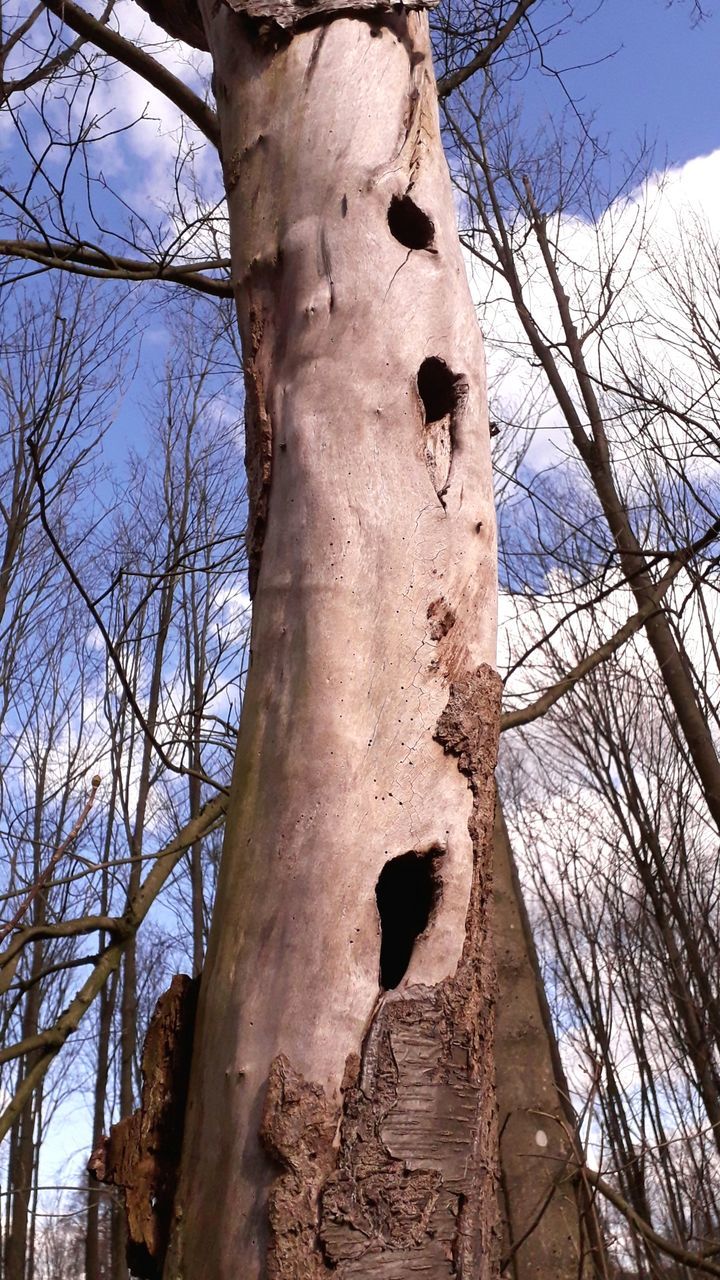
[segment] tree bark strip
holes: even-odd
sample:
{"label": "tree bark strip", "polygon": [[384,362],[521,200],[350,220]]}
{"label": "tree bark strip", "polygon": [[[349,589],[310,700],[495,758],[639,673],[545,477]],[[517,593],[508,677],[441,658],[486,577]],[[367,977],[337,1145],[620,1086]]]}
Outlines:
{"label": "tree bark strip", "polygon": [[197,998],[197,981],[178,974],[158,1001],[149,1025],[142,1056],[143,1083],[141,1105],[133,1114],[120,1120],[94,1150],[88,1166],[90,1174],[99,1181],[122,1189],[126,1208],[127,1236],[127,1260],[133,1275],[145,1280],[159,1280],[167,1248],[182,1136]]}

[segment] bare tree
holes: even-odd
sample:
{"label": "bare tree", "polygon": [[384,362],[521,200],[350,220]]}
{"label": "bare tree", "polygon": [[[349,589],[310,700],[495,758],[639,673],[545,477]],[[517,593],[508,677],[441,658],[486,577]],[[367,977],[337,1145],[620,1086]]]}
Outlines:
{"label": "bare tree", "polygon": [[[9,101],[26,92],[38,103],[42,147],[14,113],[28,168],[2,191],[15,218],[2,245],[19,274],[40,270],[170,285],[225,299],[234,287],[244,347],[253,641],[224,861],[203,981],[183,1165],[167,1275],[262,1271],[266,1252],[274,1275],[404,1273],[411,1264],[488,1277],[497,1271],[492,1070],[493,970],[488,947],[492,782],[499,682],[493,673],[493,541],[482,357],[454,227],[423,13],[275,5],[151,6],[168,32],[213,55],[216,116],[190,63],[187,84],[117,30],[109,8],[98,20],[68,1],[38,10],[9,37],[5,71],[20,47],[32,70],[10,76]],[[39,493],[41,530],[98,631],[108,658],[104,700],[112,771],[112,800],[96,833],[92,908],[20,931],[0,961],[55,938],[98,937],[88,976],[60,1014],[22,1035],[7,1057],[36,1055],[8,1112],[8,1123],[36,1098],[43,1075],[100,991],[95,1137],[112,1105],[105,1085],[120,964],[121,1133],[135,1135],[130,1114],[140,1088],[139,1046],[154,984],[141,982],[135,940],[142,919],[189,905],[192,971],[202,967],[208,909],[201,843],[225,815],[222,760],[237,715],[222,689],[239,646],[213,635],[226,605],[210,564],[225,535],[223,505],[238,499],[220,486],[214,458],[190,459],[190,443],[208,421],[197,405],[209,367],[194,359],[169,375],[158,441],[162,484],[155,487],[152,458],[135,470],[135,509],[115,527],[110,584],[81,568],[73,538],[52,517],[42,459],[31,440],[29,477]],[[439,86],[457,128],[485,234],[592,483],[581,490],[588,519],[533,553],[537,567],[591,560],[571,607],[591,583],[592,611],[621,583],[633,593],[634,613],[554,667],[552,684],[505,719],[519,726],[563,705],[644,626],[676,717],[670,743],[714,815],[718,792],[707,682],[671,612],[673,583],[692,575],[693,597],[711,619],[703,557],[718,520],[706,488],[644,525],[622,478],[608,420],[648,423],[661,400],[638,374],[600,381],[587,349],[612,310],[616,260],[596,314],[572,314],[555,227],[536,183],[493,168],[483,150],[486,119],[469,98],[471,77],[498,57],[532,56],[532,0],[451,13],[433,25],[446,64]],[[91,194],[78,217],[65,192],[105,132],[92,98],[109,56],[147,77],[222,154],[232,254],[214,202],[200,198],[191,171],[197,136],[179,143],[171,238],[146,216],[108,218]],[[582,1160],[541,1001],[532,1007],[558,1149],[548,1186],[519,1234],[512,1210],[505,1263],[519,1273],[545,1253],[557,1267],[594,1265],[594,1186]],[[629,1179],[610,1188],[637,1229],[637,1257],[661,1274],[668,1256],[700,1256],[676,1209],[673,1240],[650,1241],[654,1208],[622,1090],[613,1080],[605,1124],[623,1141]],[[560,317],[561,338],[548,341],[522,290],[523,246],[533,241]],[[44,91],[61,82],[73,112],[61,179],[41,153],[66,146]],[[675,885],[673,924],[662,932],[672,884],[654,893],[641,881],[665,950],[646,954],[667,957],[684,899]],[[667,494],[668,456],[663,437],[643,473],[645,500]],[[708,1106],[716,1089],[699,1025],[688,1060]],[[676,980],[668,1003],[690,1036],[693,1010]],[[98,1259],[97,1197],[91,1192],[87,1257]],[[637,1011],[642,996],[629,971],[622,1000]],[[530,936],[523,935],[524,979],[534,986]],[[520,1164],[524,1140],[507,1144],[506,1169]],[[159,1069],[152,1024],[144,1070]],[[149,1220],[157,1186],[140,1184]],[[520,212],[507,234],[508,189]],[[638,1046],[647,1029],[637,1015],[629,1024]],[[509,919],[517,916],[517,887],[510,876]],[[537,1100],[526,1089],[521,1108],[527,1120]],[[141,1167],[131,1139],[121,1159]],[[689,981],[683,956],[672,971]]]}

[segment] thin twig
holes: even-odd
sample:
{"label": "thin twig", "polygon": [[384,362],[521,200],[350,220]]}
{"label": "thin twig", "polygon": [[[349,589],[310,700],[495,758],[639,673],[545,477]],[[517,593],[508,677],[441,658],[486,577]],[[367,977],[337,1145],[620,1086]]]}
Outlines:
{"label": "thin twig", "polygon": [[201,772],[175,763],[168,755],[155,736],[140,708],[122,664],[103,619],[57,538],[48,520],[46,495],[36,438],[34,431],[28,434],[27,443],[33,465],[34,475],[38,490],[40,520],[44,531],[77,592],[81,597],[101,635],[125,695],[138,723],[163,765],[172,772],[185,776],[198,778],[201,782],[221,791],[228,790]]}
{"label": "thin twig", "polygon": [[143,50],[77,5],[71,0],[42,0],[46,8],[79,34],[137,74],[161,92],[183,112],[217,149],[220,144],[220,132],[216,113],[182,81]]}
{"label": "thin twig", "polygon": [[67,837],[56,849],[45,868],[30,889],[10,921],[0,928],[0,942],[4,941],[7,936],[16,928],[18,924],[41,891],[63,855],[76,838],[92,808],[98,790],[102,780],[97,774],[92,780],[90,792],[76,822]]}

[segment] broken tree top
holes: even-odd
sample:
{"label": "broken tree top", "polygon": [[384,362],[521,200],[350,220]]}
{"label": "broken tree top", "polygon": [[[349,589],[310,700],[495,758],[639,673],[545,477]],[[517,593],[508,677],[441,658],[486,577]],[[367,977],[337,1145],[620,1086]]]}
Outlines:
{"label": "broken tree top", "polygon": [[[429,9],[437,6],[441,0],[403,0],[399,3],[388,0],[223,0],[233,11],[259,21],[270,21],[287,30],[310,20],[344,12],[399,12],[406,9]],[[141,6],[153,20],[172,36],[204,50],[208,48],[199,11],[195,0],[138,0]]]}
{"label": "broken tree top", "polygon": [[405,9],[435,8],[440,0],[412,0],[408,3],[393,3],[388,0],[225,0],[231,9],[257,19],[271,20],[286,30],[310,18],[320,17],[343,11],[401,11]]}

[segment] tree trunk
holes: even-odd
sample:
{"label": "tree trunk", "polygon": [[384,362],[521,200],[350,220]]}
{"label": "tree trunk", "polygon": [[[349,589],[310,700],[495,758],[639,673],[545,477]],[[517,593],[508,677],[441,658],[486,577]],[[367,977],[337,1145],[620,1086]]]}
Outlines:
{"label": "tree trunk", "polygon": [[[100,994],[97,1060],[94,1090],[92,1145],[93,1151],[99,1146],[104,1132],[104,1128],[110,1053],[110,1041],[115,1000],[116,984],[114,975]],[[85,1243],[85,1280],[103,1280],[108,1274],[108,1262],[105,1233],[101,1233],[101,1210],[108,1202],[108,1194],[98,1189],[95,1181],[91,1176],[88,1181],[87,1200],[87,1217]]]}
{"label": "tree trunk", "polygon": [[[134,822],[130,839],[131,860],[127,888],[127,903],[131,903],[138,891],[141,881],[141,861],[148,805],[152,787],[153,749],[150,735],[156,731],[162,688],[163,662],[172,613],[176,577],[168,571],[161,590],[157,618],[153,620],[157,628],[152,658],[152,666],[146,718],[149,733],[143,739],[141,766],[137,786],[137,797]],[[136,1059],[138,1037],[137,940],[133,935],[128,941],[123,958],[120,1006],[120,1119],[128,1119],[134,1111],[136,1090]],[[128,1249],[128,1237],[122,1215],[116,1215],[113,1222],[113,1280],[126,1280],[129,1275],[125,1259]],[[169,534],[167,565],[172,566],[174,548]]]}
{"label": "tree trunk", "polygon": [[213,61],[230,216],[233,270],[245,357],[253,643],[217,902],[201,991],[180,1188],[166,1276],[298,1280],[333,1270],[337,1276],[403,1280],[410,1275],[487,1280],[497,1274],[496,1147],[492,1057],[494,983],[487,918],[500,683],[495,671],[495,543],[482,346],[456,234],[451,186],[440,140],[427,18],[415,12],[320,15],[292,33],[210,2],[201,9]]}
{"label": "tree trunk", "polygon": [[[102,990],[99,999],[97,1058],[94,1087],[92,1134],[92,1151],[96,1150],[104,1134],[107,1102],[113,1017],[115,1009],[118,976],[116,971]],[[94,1178],[90,1175],[88,1179],[85,1245],[85,1280],[110,1280],[112,1257],[108,1257],[107,1230],[101,1234],[101,1210],[103,1203],[108,1204],[108,1194],[100,1191]],[[100,914],[108,914],[110,901],[110,863],[112,852],[112,837],[116,814],[118,784],[115,771],[112,776],[102,857],[104,864],[101,881]],[[115,1218],[120,1217],[115,1206]]]}
{"label": "tree trunk", "polygon": [[[29,1097],[19,1116],[13,1131],[9,1172],[9,1190],[11,1201],[11,1213],[5,1245],[4,1280],[24,1280],[28,1274],[29,1219],[36,1165],[35,1126],[42,1093],[41,1087]],[[36,1035],[39,1029],[42,992],[40,977],[44,966],[45,945],[42,939],[36,939],[30,947],[29,984],[25,997],[22,1019],[23,1040]],[[34,885],[39,882],[42,869],[43,833],[42,823],[47,771],[47,754],[38,760],[33,812],[33,853],[32,872]],[[41,926],[47,917],[45,893],[37,893],[32,903],[32,924]],[[21,1076],[29,1075],[35,1055],[31,1054],[21,1058],[19,1070]]]}
{"label": "tree trunk", "polygon": [[5,1280],[25,1280],[27,1272],[29,1221],[35,1166],[36,1149],[34,1139],[37,1099],[34,1093],[24,1107],[17,1122],[12,1149],[12,1162],[9,1175],[9,1184],[12,1204],[10,1226],[5,1245],[5,1261],[4,1272]]}
{"label": "tree trunk", "polygon": [[501,806],[498,801],[494,833],[493,934],[497,959],[499,999],[496,1029],[496,1058],[502,1188],[501,1202],[507,1275],[519,1280],[593,1280],[608,1275],[601,1227],[592,1195],[581,1176],[582,1152],[577,1133],[577,1122],[570,1100],[543,986],[536,950]]}

